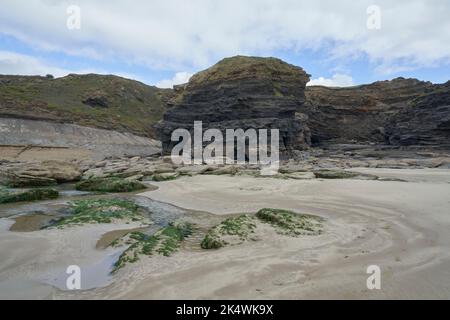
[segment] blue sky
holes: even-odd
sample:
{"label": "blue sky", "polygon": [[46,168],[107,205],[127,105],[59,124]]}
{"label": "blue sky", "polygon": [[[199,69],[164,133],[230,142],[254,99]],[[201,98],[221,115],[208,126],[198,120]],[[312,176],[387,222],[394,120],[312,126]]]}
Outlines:
{"label": "blue sky", "polygon": [[129,1],[45,0],[2,0],[0,16],[0,74],[51,74],[63,76],[69,73],[91,73],[114,74],[139,80],[148,84],[166,87],[187,81],[192,74],[208,67],[224,57],[240,54],[277,57],[304,68],[312,77],[312,84],[335,86],[348,86],[395,78],[401,76],[441,83],[450,80],[450,2],[446,0],[386,0],[356,1],[244,0],[139,1],[134,0],[131,6]]}

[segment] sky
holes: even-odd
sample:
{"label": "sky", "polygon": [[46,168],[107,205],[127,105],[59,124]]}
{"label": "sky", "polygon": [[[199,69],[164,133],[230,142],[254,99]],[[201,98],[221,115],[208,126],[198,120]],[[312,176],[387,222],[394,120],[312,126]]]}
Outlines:
{"label": "sky", "polygon": [[450,0],[333,0],[167,0],[163,1],[143,0],[0,0],[0,74],[43,75],[50,74],[59,77],[72,73],[114,74],[165,88],[187,82],[191,75],[214,64],[223,58],[236,55],[273,56],[302,67],[312,76],[309,85],[349,86],[402,77],[411,77],[442,84],[450,79]]}

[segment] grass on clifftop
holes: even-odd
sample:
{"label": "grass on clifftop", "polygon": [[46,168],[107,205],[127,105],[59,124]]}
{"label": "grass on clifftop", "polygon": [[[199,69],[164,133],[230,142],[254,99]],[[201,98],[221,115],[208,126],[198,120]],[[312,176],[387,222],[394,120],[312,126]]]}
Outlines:
{"label": "grass on clifftop", "polygon": [[143,221],[144,217],[141,212],[139,207],[133,202],[128,200],[114,199],[101,199],[95,200],[90,199],[88,200],[83,200],[75,201],[69,205],[72,213],[70,216],[64,217],[49,227],[55,227],[62,228],[66,226],[76,225],[80,225],[88,223],[111,223],[122,220],[128,222]]}
{"label": "grass on clifftop", "polygon": [[243,56],[235,56],[233,57],[225,58],[220,61],[211,67],[194,75],[190,80],[190,83],[197,84],[209,82],[221,81],[225,79],[236,79],[246,77],[250,77],[253,79],[259,79],[264,78],[273,79],[275,75],[279,77],[281,75],[289,75],[307,82],[306,74],[302,68],[289,64],[277,58],[269,57],[270,58]]}
{"label": "grass on clifftop", "polygon": [[0,187],[0,204],[19,202],[32,201],[46,200],[55,199],[59,196],[59,192],[57,190],[45,188],[24,190],[25,191],[9,191],[6,189]]}
{"label": "grass on clifftop", "polygon": [[157,232],[153,235],[147,235],[141,232],[133,232],[118,240],[112,243],[112,246],[130,245],[127,249],[123,252],[114,266],[112,273],[113,273],[125,266],[128,263],[133,263],[139,260],[139,255],[145,255],[150,256],[156,254],[165,256],[169,256],[179,249],[181,242],[192,233],[192,226],[187,223],[173,223]]}
{"label": "grass on clifftop", "polygon": [[130,192],[140,190],[147,188],[144,184],[134,180],[128,180],[120,178],[114,177],[108,178],[93,178],[86,180],[80,182],[76,184],[76,189],[82,191],[112,192]]}

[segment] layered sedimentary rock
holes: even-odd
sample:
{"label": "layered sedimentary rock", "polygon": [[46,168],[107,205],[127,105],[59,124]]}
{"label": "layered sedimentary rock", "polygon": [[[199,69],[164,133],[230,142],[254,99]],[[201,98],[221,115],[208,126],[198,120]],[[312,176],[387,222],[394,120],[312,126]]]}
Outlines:
{"label": "layered sedimentary rock", "polygon": [[414,79],[397,78],[391,81],[381,81],[371,84],[345,88],[333,88],[318,86],[307,87],[306,93],[307,99],[305,110],[309,117],[309,125],[311,129],[313,144],[327,143],[348,143],[355,142],[364,143],[369,142],[384,143],[389,140],[386,128],[397,114],[409,106],[411,102],[433,88],[431,82],[424,82]]}
{"label": "layered sedimentary rock", "polygon": [[280,129],[280,151],[290,151],[307,147],[310,142],[309,130],[305,123],[305,115],[300,112],[305,101],[304,89],[306,84],[309,80],[309,76],[302,68],[288,64],[278,59],[237,56],[224,59],[212,67],[193,76],[187,84],[176,88],[176,97],[170,102],[161,122],[158,126],[164,152],[169,153],[175,143],[171,141],[171,133],[178,128],[192,130],[194,121],[202,121],[204,130],[210,128],[218,128],[225,134],[225,129]]}
{"label": "layered sedimentary rock", "polygon": [[449,145],[450,109],[450,84],[434,84],[413,79],[398,78],[390,81],[380,81],[372,84],[346,88],[330,88],[317,86],[307,87],[306,93],[307,101],[304,112],[309,116],[308,124],[312,132],[312,144],[335,143],[372,143],[396,145],[424,145],[444,147]]}
{"label": "layered sedimentary rock", "polygon": [[434,86],[421,95],[409,102],[408,106],[395,115],[388,124],[386,130],[389,143],[395,145],[420,145],[437,146],[450,149],[450,80],[447,83]]}
{"label": "layered sedimentary rock", "polygon": [[[59,152],[55,149],[56,153],[64,153],[64,148],[71,150],[84,150],[89,152],[94,159],[115,156],[147,156],[161,153],[159,141],[146,137],[137,136],[127,132],[121,132],[110,130],[99,129],[70,124],[64,124],[53,122],[22,119],[0,118],[0,152],[5,153],[4,148],[8,148],[14,146],[30,147],[61,148]],[[16,158],[20,156],[20,153],[13,156]],[[0,159],[3,158],[4,154],[0,154]],[[79,158],[83,155],[78,154]]]}

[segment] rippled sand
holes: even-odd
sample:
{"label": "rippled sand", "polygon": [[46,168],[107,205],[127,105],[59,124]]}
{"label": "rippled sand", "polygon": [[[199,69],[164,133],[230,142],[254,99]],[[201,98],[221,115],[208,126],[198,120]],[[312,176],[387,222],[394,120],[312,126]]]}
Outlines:
{"label": "rippled sand", "polygon": [[[450,170],[412,170],[362,169],[366,172],[404,180],[409,182],[349,180],[285,180],[266,178],[215,176],[198,176],[158,183],[158,190],[142,194],[147,197],[185,208],[209,212],[218,215],[256,211],[264,207],[282,208],[318,215],[326,218],[324,235],[295,238],[281,236],[269,229],[258,235],[261,240],[212,251],[199,250],[196,245],[200,239],[190,239],[182,250],[171,257],[145,257],[138,262],[120,270],[106,287],[80,292],[65,292],[37,282],[30,282],[25,275],[38,274],[32,265],[37,261],[38,270],[44,271],[57,261],[62,265],[72,258],[93,260],[104,257],[104,251],[94,249],[101,234],[117,229],[126,229],[131,226],[96,226],[78,228],[74,231],[51,234],[33,233],[18,234],[7,231],[4,224],[0,233],[2,248],[0,254],[0,293],[20,293],[27,289],[31,296],[41,298],[78,298],[94,299],[101,298],[174,299],[178,298],[199,299],[293,299],[326,298],[350,299],[371,298],[407,299],[414,298],[450,298],[450,194]],[[382,289],[370,291],[366,288],[367,266],[376,264],[382,269]],[[24,279],[15,284],[14,279]]]}

